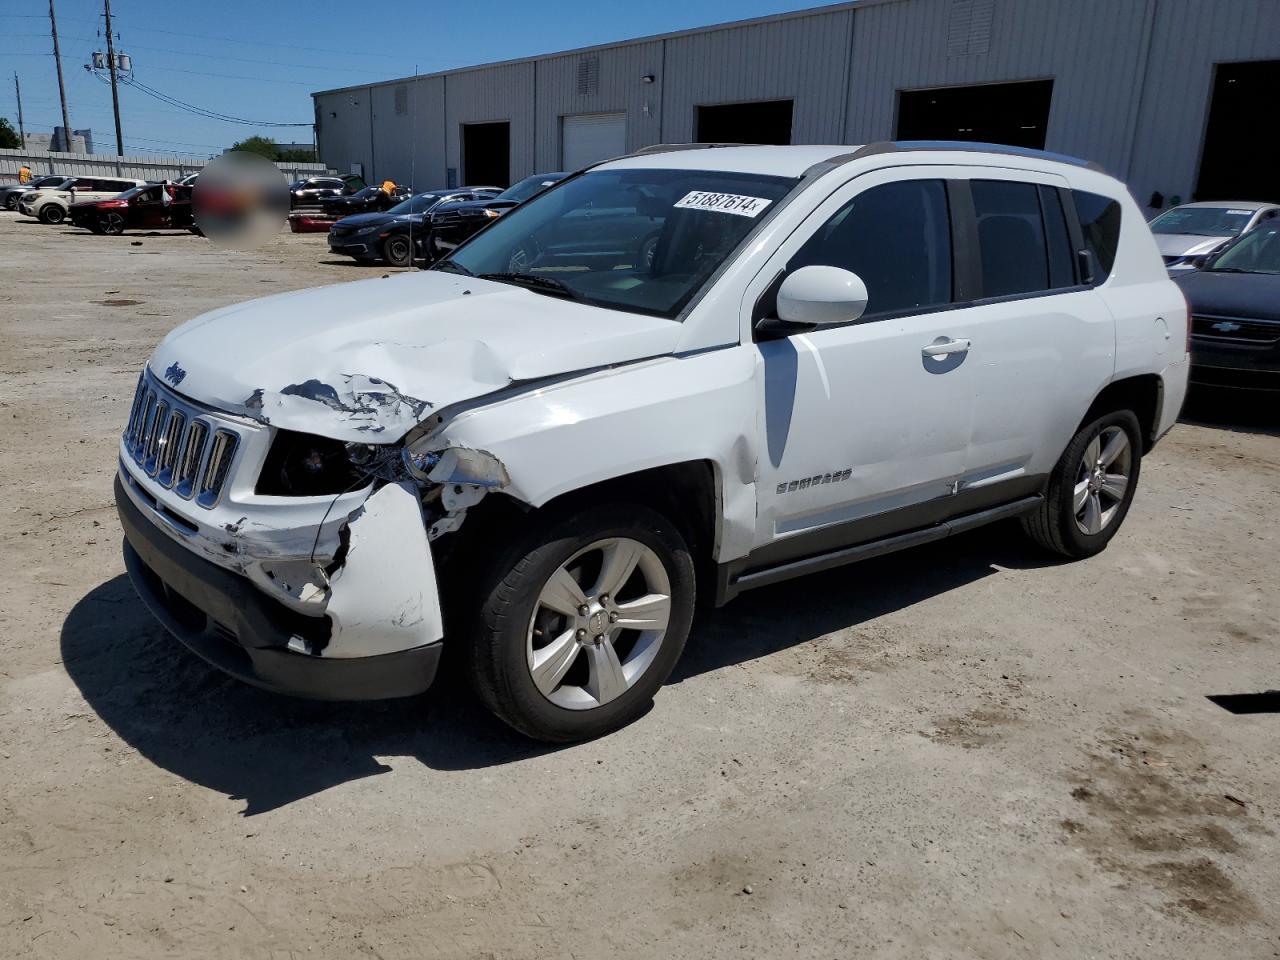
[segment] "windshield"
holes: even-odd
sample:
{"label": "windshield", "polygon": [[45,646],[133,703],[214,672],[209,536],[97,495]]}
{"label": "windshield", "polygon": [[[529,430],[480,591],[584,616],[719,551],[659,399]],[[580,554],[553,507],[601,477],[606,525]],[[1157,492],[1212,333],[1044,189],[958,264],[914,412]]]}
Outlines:
{"label": "windshield", "polygon": [[593,171],[562,183],[497,219],[435,267],[526,286],[543,294],[565,296],[604,307],[674,318],[772,205],[784,197],[799,181],[788,178],[720,171],[627,169]]}
{"label": "windshield", "polygon": [[141,193],[151,188],[149,185],[140,185],[129,189],[118,195],[115,199],[128,199],[137,196]]}
{"label": "windshield", "polygon": [[501,193],[494,199],[511,200],[518,202],[524,202],[563,178],[559,175],[552,176],[536,175],[524,179]]}
{"label": "windshield", "polygon": [[438,194],[424,193],[403,201],[390,208],[387,212],[394,215],[417,214],[426,212],[438,202],[440,198]]}
{"label": "windshield", "polygon": [[1171,210],[1152,221],[1150,227],[1154,234],[1210,236],[1236,236],[1240,234],[1254,215],[1253,210],[1225,207],[1182,207]]}
{"label": "windshield", "polygon": [[367,187],[352,195],[357,199],[368,199],[373,197],[382,192],[380,187]]}
{"label": "windshield", "polygon": [[1212,262],[1208,269],[1212,272],[1239,272],[1269,274],[1280,274],[1280,225],[1256,228],[1225,251]]}

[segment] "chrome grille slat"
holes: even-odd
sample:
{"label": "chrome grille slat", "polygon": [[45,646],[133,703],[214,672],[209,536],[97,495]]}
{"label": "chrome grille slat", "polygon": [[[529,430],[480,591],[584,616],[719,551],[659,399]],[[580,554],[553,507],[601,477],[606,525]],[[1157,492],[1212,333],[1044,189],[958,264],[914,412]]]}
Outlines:
{"label": "chrome grille slat", "polygon": [[229,426],[215,413],[200,408],[172,393],[145,371],[140,378],[123,436],[124,448],[136,466],[158,484],[207,509],[217,505],[225,491],[240,444],[240,434]]}

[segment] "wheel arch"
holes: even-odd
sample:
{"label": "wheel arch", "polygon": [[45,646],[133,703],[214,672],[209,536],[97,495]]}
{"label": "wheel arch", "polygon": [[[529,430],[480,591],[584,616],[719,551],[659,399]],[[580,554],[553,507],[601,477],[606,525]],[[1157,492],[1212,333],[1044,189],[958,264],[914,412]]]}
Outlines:
{"label": "wheel arch", "polygon": [[1080,427],[1113,410],[1122,409],[1132,410],[1140,423],[1144,454],[1150,450],[1156,440],[1164,398],[1164,385],[1161,376],[1153,373],[1126,377],[1107,384],[1099,393],[1080,422]]}

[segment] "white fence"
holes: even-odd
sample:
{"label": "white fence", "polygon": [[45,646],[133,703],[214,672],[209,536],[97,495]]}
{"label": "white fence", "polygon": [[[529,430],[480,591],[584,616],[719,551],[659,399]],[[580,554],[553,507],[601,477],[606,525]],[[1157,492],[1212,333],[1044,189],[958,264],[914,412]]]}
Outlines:
{"label": "white fence", "polygon": [[[55,152],[43,153],[13,149],[0,149],[0,181],[15,179],[25,162],[35,176],[50,174],[116,176],[145,180],[177,179],[201,169],[208,161],[172,156],[138,156],[116,157],[111,155]],[[289,178],[294,179],[302,176],[332,172],[322,163],[277,162],[276,166]]]}

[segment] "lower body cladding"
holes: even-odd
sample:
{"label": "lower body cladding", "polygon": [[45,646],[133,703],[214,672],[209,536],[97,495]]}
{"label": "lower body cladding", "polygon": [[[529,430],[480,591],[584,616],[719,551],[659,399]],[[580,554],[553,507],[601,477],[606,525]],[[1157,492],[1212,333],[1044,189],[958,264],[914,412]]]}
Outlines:
{"label": "lower body cladding", "polygon": [[[125,536],[125,564],[137,593],[156,618],[185,645],[214,666],[246,682],[278,693],[327,700],[366,700],[412,696],[428,689],[434,678],[441,654],[442,618],[434,568],[417,492],[408,484],[387,484],[371,493],[346,521],[344,541],[326,570],[317,559],[313,572],[321,587],[280,585],[295,601],[285,603],[245,576],[211,561],[182,541],[188,534],[166,518],[166,509],[123,469],[115,481],[116,503]],[[315,615],[298,611],[300,592],[316,610]],[[319,531],[325,518],[318,514],[314,529]],[[271,556],[241,560],[271,562]],[[300,560],[281,567],[296,570]]]}

